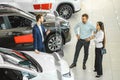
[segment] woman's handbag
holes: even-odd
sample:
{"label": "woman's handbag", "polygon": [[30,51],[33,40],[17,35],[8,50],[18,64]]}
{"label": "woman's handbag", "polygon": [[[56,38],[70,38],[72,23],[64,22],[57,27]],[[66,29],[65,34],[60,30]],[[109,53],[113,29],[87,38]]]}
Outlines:
{"label": "woman's handbag", "polygon": [[107,53],[107,50],[104,48],[101,49],[101,54],[103,55]]}

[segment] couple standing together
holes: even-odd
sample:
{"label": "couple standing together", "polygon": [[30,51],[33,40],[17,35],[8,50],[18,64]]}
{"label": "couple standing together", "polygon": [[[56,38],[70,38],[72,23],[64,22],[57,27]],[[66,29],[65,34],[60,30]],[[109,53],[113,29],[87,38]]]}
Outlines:
{"label": "couple standing together", "polygon": [[[86,70],[86,63],[88,58],[89,52],[89,48],[90,42],[93,38],[94,39],[95,45],[95,63],[94,68],[95,68],[94,72],[98,72],[97,73],[96,77],[98,78],[102,76],[103,75],[102,66],[102,61],[103,55],[101,53],[101,49],[105,47],[105,35],[104,26],[103,22],[99,21],[100,22],[97,22],[96,28],[88,22],[88,20],[89,16],[87,14],[83,14],[82,17],[82,22],[78,23],[75,27],[74,29],[76,36],[78,40],[76,46],[74,57],[73,63],[70,65],[70,68],[72,68],[76,67],[77,62],[81,48],[84,47],[84,53],[83,66],[83,70]],[[93,36],[92,34],[93,32]]]}

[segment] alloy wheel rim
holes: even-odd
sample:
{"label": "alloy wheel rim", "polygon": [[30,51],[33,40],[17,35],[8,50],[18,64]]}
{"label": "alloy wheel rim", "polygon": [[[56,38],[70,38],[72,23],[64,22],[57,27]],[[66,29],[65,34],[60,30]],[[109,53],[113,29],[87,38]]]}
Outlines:
{"label": "alloy wheel rim", "polygon": [[61,8],[60,12],[60,16],[65,17],[63,18],[68,18],[69,17],[71,12],[70,11],[71,9],[67,7],[62,7],[64,8]]}
{"label": "alloy wheel rim", "polygon": [[61,36],[54,36],[56,37],[52,37],[48,42],[48,48],[52,51],[56,51],[60,49],[62,45],[62,40]]}

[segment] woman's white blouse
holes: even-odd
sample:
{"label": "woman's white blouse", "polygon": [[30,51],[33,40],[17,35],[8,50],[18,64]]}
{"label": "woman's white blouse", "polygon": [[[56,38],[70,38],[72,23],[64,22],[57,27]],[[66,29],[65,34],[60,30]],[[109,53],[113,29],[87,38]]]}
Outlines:
{"label": "woman's white blouse", "polygon": [[102,30],[98,31],[95,35],[95,41],[94,39],[96,48],[102,48],[103,46],[103,42],[102,44],[104,37],[104,32]]}

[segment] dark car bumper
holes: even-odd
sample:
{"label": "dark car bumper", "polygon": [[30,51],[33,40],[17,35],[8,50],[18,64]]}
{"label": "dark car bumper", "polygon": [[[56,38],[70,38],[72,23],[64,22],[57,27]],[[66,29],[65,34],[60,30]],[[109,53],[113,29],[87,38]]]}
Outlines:
{"label": "dark car bumper", "polygon": [[71,36],[70,29],[68,28],[63,30],[63,34],[64,44],[70,41],[71,41]]}
{"label": "dark car bumper", "polygon": [[65,41],[65,43],[72,41],[71,40],[71,36],[70,32],[69,32],[67,37]]}

